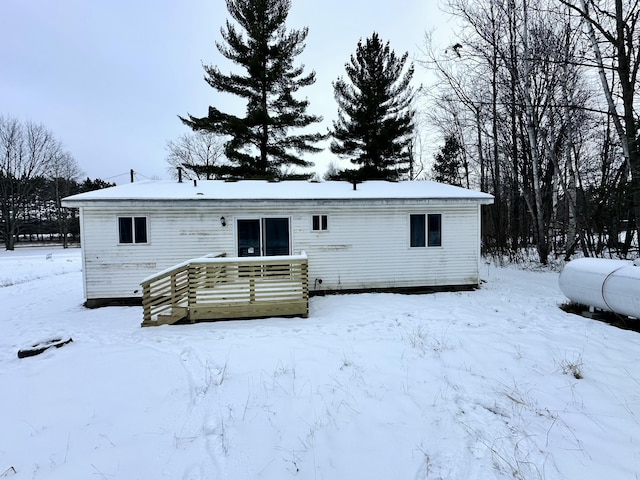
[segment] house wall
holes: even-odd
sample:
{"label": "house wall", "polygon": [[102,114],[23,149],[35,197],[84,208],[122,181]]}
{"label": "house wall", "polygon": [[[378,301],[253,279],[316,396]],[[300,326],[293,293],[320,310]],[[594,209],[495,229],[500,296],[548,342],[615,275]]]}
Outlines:
{"label": "house wall", "polygon": [[[86,299],[140,297],[142,293],[140,283],[146,277],[182,261],[201,256],[209,253],[230,251],[233,245],[232,226],[222,227],[220,220],[221,214],[214,209],[208,209],[193,207],[179,209],[153,207],[101,208],[83,207],[84,219],[83,223],[84,235],[81,239],[83,250]],[[121,216],[147,216],[148,244],[119,244],[117,219]]]}
{"label": "house wall", "polygon": [[[309,286],[311,290],[338,290],[426,286],[477,285],[479,281],[479,207],[476,203],[429,205],[412,205],[408,202],[396,205],[350,206],[319,202],[317,206],[301,206],[271,207],[267,205],[253,205],[240,209],[224,206],[146,206],[142,203],[128,207],[83,207],[83,253],[86,299],[139,297],[141,293],[140,280],[179,262],[207,254],[224,252],[229,256],[236,256],[235,218],[290,217],[292,254],[306,252],[309,259]],[[411,248],[409,244],[409,216],[413,213],[442,213],[442,247]],[[147,216],[148,244],[118,244],[118,216]],[[328,215],[328,231],[312,232],[312,218],[314,214]],[[220,216],[225,216],[227,225],[222,227]]]}
{"label": "house wall", "polygon": [[[309,258],[309,283],[311,289],[328,290],[460,285],[477,285],[480,281],[478,275],[479,255],[478,206],[422,206],[414,207],[405,205],[396,207],[380,206],[375,208],[327,209],[328,219],[328,232],[311,232],[310,227],[310,215],[297,223],[295,247],[297,251],[305,250]],[[442,247],[410,248],[410,214],[433,214],[442,213]],[[322,279],[322,284],[318,284],[316,279]]]}

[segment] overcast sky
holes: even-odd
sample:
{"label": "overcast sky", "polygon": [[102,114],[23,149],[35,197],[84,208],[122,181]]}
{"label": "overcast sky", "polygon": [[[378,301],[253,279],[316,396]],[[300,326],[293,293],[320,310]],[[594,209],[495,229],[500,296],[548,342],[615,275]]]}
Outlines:
{"label": "overcast sky", "polygon": [[[124,183],[128,181],[129,170],[134,168],[138,178],[168,178],[166,167],[166,142],[190,131],[179,120],[177,115],[205,116],[209,105],[215,105],[223,111],[235,108],[231,99],[209,87],[204,80],[202,64],[219,64],[223,71],[245,72],[227,64],[214,45],[221,39],[220,30],[228,16],[224,0],[3,0],[0,22],[0,114],[44,124],[62,141],[87,176]],[[316,70],[316,84],[299,91],[310,100],[309,113],[325,116],[317,131],[326,132],[337,112],[331,82],[344,73],[344,65],[355,50],[358,40],[369,36],[376,30],[398,55],[408,50],[410,58],[422,47],[425,31],[436,29],[436,33],[446,30],[436,0],[326,0],[322,1],[294,0],[287,24],[289,28],[310,27],[305,50],[297,61],[306,65],[306,71]],[[333,156],[328,150],[307,158],[317,164],[316,171],[323,173]],[[426,72],[417,66],[415,86],[426,80]]]}

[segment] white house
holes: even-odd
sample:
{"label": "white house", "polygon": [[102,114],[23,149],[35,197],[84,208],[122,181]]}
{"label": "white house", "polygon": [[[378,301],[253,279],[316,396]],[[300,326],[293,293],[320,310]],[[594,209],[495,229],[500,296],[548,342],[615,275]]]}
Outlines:
{"label": "white house", "polygon": [[307,255],[308,263],[308,288],[309,292],[387,289],[407,289],[419,287],[475,287],[479,282],[481,206],[493,203],[492,195],[428,181],[398,182],[368,181],[354,185],[348,182],[266,181],[208,181],[186,182],[153,181],[127,184],[72,196],[63,200],[64,207],[80,208],[80,220],[85,298],[88,306],[140,299],[142,279],[187,260],[213,253],[224,253],[227,257]]}

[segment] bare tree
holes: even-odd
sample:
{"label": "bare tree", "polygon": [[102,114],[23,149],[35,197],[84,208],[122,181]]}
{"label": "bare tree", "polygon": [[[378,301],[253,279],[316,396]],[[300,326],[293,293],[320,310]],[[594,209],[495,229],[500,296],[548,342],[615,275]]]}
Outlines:
{"label": "bare tree", "polygon": [[[424,118],[434,126],[443,140],[449,137],[455,137],[463,143],[465,155],[465,170],[466,184],[476,183],[483,192],[487,189],[484,147],[485,142],[484,117],[484,103],[482,97],[482,91],[485,86],[483,82],[484,75],[476,68],[470,67],[469,62],[476,62],[464,52],[464,60],[461,52],[463,47],[461,43],[455,43],[452,56],[448,48],[443,55],[439,54],[433,44],[429,34],[425,39],[426,47],[424,60],[418,62],[427,68],[434,70],[441,81],[433,91],[425,94],[429,106]],[[477,165],[477,183],[469,178],[471,168],[467,154],[471,150],[475,151],[474,160]]]}
{"label": "bare tree", "polygon": [[53,159],[50,170],[52,186],[54,191],[52,192],[55,205],[56,218],[58,223],[59,234],[62,239],[64,249],[68,247],[68,238],[70,221],[75,217],[75,210],[62,207],[61,200],[65,197],[74,193],[73,189],[80,177],[84,174],[73,157],[67,152],[61,152],[58,156]]}
{"label": "bare tree", "polygon": [[416,128],[412,139],[408,146],[409,158],[408,180],[418,180],[424,175],[425,167],[424,155],[425,147],[424,134]]}
{"label": "bare tree", "polygon": [[[498,146],[498,126],[500,116],[497,112],[500,88],[500,72],[503,67],[499,40],[504,37],[503,27],[505,14],[499,9],[499,1],[447,0],[445,7],[448,13],[460,19],[462,27],[454,44],[447,47],[442,53],[435,50],[427,36],[427,59],[424,65],[435,69],[446,89],[441,89],[434,103],[434,113],[439,111],[443,139],[454,137],[460,142],[466,185],[479,183],[480,190],[492,193],[496,200],[494,205],[486,209],[490,233],[485,238],[485,245],[501,248],[505,245],[506,229],[503,224],[502,177],[501,155]],[[475,182],[469,178],[474,169],[479,181]]]}
{"label": "bare tree", "polygon": [[220,136],[209,131],[200,130],[192,133],[184,134],[177,139],[168,142],[166,148],[168,152],[166,160],[168,164],[167,170],[173,178],[177,178],[178,174],[177,171],[178,167],[182,168],[187,179],[213,179],[212,166],[221,164],[224,158],[224,147]]}
{"label": "bare tree", "polygon": [[339,165],[336,161],[331,161],[328,165],[327,169],[323,176],[324,181],[325,180],[335,180],[339,178],[340,178],[340,174],[342,171]]}
{"label": "bare tree", "polygon": [[[598,72],[603,93],[607,102],[609,113],[620,141],[624,157],[627,162],[631,178],[631,194],[635,211],[635,220],[640,242],[640,141],[638,127],[638,113],[634,105],[637,100],[636,90],[640,65],[640,43],[638,37],[640,26],[640,3],[636,0],[558,0],[564,5],[576,12],[585,20],[587,36],[593,52],[593,58],[585,61],[592,60]],[[605,60],[611,60],[611,66],[605,65]],[[620,103],[623,110],[620,114]]]}
{"label": "bare tree", "polygon": [[549,0],[447,0],[445,8],[461,21],[459,34],[454,43],[441,53],[428,44],[423,65],[434,70],[442,82],[431,103],[431,117],[445,138],[455,136],[464,148],[466,173],[479,178],[480,188],[495,195],[495,204],[486,210],[485,246],[500,251],[508,247],[514,251],[525,242],[536,246],[541,263],[546,263],[551,250],[573,246],[577,228],[576,185],[583,137],[575,131],[586,123],[576,115],[584,106],[585,99],[579,79],[584,73],[576,61],[576,21],[549,9]]}
{"label": "bare tree", "polygon": [[22,122],[13,118],[0,117],[0,226],[6,249],[13,251],[16,239],[19,234],[27,203],[34,187],[34,179],[48,174],[53,164],[62,154],[61,144],[48,129],[42,125],[29,122]]}

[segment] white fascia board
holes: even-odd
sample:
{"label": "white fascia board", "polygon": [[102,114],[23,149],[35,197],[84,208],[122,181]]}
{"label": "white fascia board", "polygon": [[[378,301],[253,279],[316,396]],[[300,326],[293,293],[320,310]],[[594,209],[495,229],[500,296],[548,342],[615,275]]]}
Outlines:
{"label": "white fascia board", "polygon": [[240,208],[260,206],[273,207],[280,207],[303,206],[307,207],[320,206],[354,206],[359,207],[389,205],[486,205],[494,204],[493,198],[414,198],[358,199],[228,199],[169,199],[165,200],[155,199],[135,199],[63,200],[62,205],[69,208],[89,207],[94,208],[139,208],[158,207],[167,208],[188,206],[205,208],[218,207],[236,207]]}

